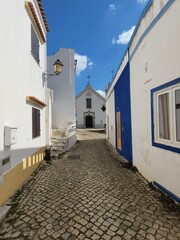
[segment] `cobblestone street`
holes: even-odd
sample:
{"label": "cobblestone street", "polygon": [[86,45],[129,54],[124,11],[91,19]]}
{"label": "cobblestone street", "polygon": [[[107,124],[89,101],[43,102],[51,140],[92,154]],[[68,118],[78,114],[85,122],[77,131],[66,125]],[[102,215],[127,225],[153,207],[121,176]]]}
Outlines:
{"label": "cobblestone street", "polygon": [[22,188],[15,194],[10,203],[12,207],[0,225],[0,239],[46,239],[44,240],[53,239],[68,240],[79,239],[94,240],[98,239],[107,240],[111,239],[115,240],[126,239],[165,239],[176,240],[180,239],[180,215],[179,208],[167,206],[162,200],[162,195],[149,186],[148,182],[132,167],[128,167],[116,153],[105,138],[104,133],[90,132],[81,130],[79,133],[79,140],[74,147],[61,158],[53,159],[52,164],[48,164],[44,161],[37,171],[33,174]]}

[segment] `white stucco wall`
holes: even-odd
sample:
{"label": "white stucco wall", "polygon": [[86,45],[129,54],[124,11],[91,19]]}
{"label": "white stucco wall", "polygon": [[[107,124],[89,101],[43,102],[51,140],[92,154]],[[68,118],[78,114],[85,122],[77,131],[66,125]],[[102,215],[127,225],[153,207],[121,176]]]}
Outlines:
{"label": "white stucco wall", "polygon": [[[140,44],[132,58],[130,64],[131,88],[132,128],[133,154],[133,163],[143,175],[150,181],[156,181],[169,191],[180,197],[180,154],[156,147],[152,147],[151,122],[151,98],[150,94],[152,89],[156,87],[180,77],[179,59],[180,49],[180,1],[176,0],[166,12],[156,23]],[[154,1],[153,9],[156,14],[157,11],[158,1]],[[130,52],[133,52],[131,48],[130,46]]]}
{"label": "white stucco wall", "polygon": [[[45,135],[45,108],[41,110],[41,136],[36,138],[32,139],[32,105],[27,103],[26,102],[26,96],[34,96],[45,103],[45,86],[43,86],[42,73],[45,69],[46,44],[40,44],[40,64],[38,65],[31,54],[31,21],[25,7],[25,1],[14,0],[10,2],[6,0],[0,0],[0,19],[1,27],[0,50],[0,70],[1,74],[0,81],[0,107],[1,111],[0,128],[0,159],[9,155],[11,159],[11,167],[16,166],[24,158],[30,155],[46,144]],[[4,126],[17,127],[17,143],[9,147],[4,146]],[[39,9],[36,9],[36,1],[32,1],[44,33],[46,36],[45,28],[42,22]]]}
{"label": "white stucco wall", "polygon": [[114,96],[114,92],[113,90],[106,101],[106,137],[113,146],[115,149],[116,145],[116,139],[115,141],[116,137],[115,135],[116,130],[115,119],[115,109],[114,105],[115,107]]}
{"label": "white stucco wall", "polygon": [[61,48],[60,50],[51,56],[48,56],[48,74],[53,73],[53,66],[54,62],[58,59],[60,59],[64,66],[61,74],[57,76],[53,76],[48,78],[48,87],[53,90],[53,94],[52,117],[52,127],[61,129],[62,128],[68,128],[72,125],[76,126],[75,125],[76,122],[75,117],[75,88],[74,73],[75,75],[74,68],[74,49]]}
{"label": "white stucco wall", "polygon": [[46,145],[49,146],[51,145],[52,129],[52,111],[53,95],[53,90],[48,88],[46,90],[46,105],[47,103],[46,110],[46,117],[45,121],[46,125]]}
{"label": "white stucco wall", "polygon": [[167,3],[169,1],[167,0],[157,0],[153,1],[149,1],[150,3],[150,5],[148,7],[148,12],[145,8],[145,14],[144,12],[142,13],[143,17],[141,15],[139,23],[136,29],[135,30],[135,34],[133,38],[132,39],[130,49],[130,56],[134,50],[134,49],[137,45],[137,44],[144,33],[150,25],[155,18],[156,18],[159,13]]}
{"label": "white stucco wall", "polygon": [[[89,112],[87,111],[94,112],[95,114],[95,123],[94,127],[97,128],[104,128],[104,124],[106,123],[105,110],[104,112],[101,110],[102,106],[105,106],[105,99],[100,95],[93,90],[91,86],[89,86],[81,92],[76,98],[76,114],[77,128],[83,128],[85,127],[84,116],[84,112]],[[91,98],[92,100],[92,108],[86,108],[86,98]]]}

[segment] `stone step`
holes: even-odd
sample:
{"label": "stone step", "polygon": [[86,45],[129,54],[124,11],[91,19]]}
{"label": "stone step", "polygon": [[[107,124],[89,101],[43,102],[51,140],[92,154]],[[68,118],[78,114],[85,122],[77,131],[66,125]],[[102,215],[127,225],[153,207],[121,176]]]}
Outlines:
{"label": "stone step", "polygon": [[64,150],[64,148],[62,147],[55,147],[55,146],[51,148],[51,151],[56,151],[63,152]]}
{"label": "stone step", "polygon": [[64,135],[65,134],[65,130],[56,130],[52,131],[52,134],[53,136],[58,135]]}
{"label": "stone step", "polygon": [[64,152],[66,150],[67,146],[67,139],[60,138],[56,139],[58,138],[52,140],[51,150],[54,151]]}
{"label": "stone step", "polygon": [[65,138],[58,138],[54,139],[51,139],[51,142],[54,143],[66,143],[67,141],[67,139]]}
{"label": "stone step", "polygon": [[64,149],[65,144],[61,143],[57,143],[52,145],[54,147],[63,147]]}
{"label": "stone step", "polygon": [[62,153],[66,151],[68,143],[68,138],[65,136],[66,132],[65,134],[65,129],[53,129],[52,132],[51,142],[52,146],[51,144],[51,149],[53,153],[54,154],[56,155]]}

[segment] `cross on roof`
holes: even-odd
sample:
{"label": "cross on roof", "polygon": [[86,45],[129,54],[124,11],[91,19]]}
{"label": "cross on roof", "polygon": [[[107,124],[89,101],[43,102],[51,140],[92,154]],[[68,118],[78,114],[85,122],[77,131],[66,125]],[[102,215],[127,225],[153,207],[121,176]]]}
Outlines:
{"label": "cross on roof", "polygon": [[90,75],[88,75],[87,78],[88,79],[87,86],[90,85],[90,82],[89,78],[90,80]]}

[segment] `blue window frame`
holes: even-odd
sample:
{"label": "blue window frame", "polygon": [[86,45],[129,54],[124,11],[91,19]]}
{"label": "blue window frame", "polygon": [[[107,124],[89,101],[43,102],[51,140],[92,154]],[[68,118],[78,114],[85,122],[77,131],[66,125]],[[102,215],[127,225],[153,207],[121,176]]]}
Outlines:
{"label": "blue window frame", "polygon": [[175,152],[180,153],[180,78],[174,80],[155,88],[151,90],[151,109],[152,115],[151,113],[152,119],[152,145],[158,147]]}

